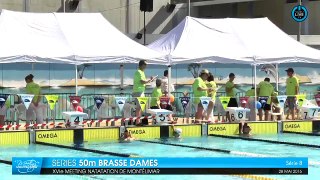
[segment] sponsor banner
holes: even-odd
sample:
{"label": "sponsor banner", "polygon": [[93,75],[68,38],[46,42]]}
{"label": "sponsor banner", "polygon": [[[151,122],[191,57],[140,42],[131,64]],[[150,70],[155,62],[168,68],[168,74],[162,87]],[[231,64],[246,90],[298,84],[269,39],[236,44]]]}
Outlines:
{"label": "sponsor banner", "polygon": [[250,97],[241,97],[239,98],[240,102],[240,106],[244,108],[246,108],[248,102]]}
{"label": "sponsor banner", "polygon": [[301,95],[296,95],[297,101],[297,105],[300,107],[302,107],[304,104],[306,100],[306,94],[299,94]]}
{"label": "sponsor banner", "polygon": [[224,111],[227,107],[229,103],[230,99],[230,97],[219,97],[219,98],[224,109]]}
{"label": "sponsor banner", "polygon": [[315,96],[315,100],[318,106],[320,107],[320,94],[316,94]]}
{"label": "sponsor banner", "polygon": [[132,136],[139,139],[146,138],[160,138],[160,127],[139,127],[137,128],[127,128],[128,131],[130,131]]}
{"label": "sponsor banner", "polygon": [[296,132],[303,132],[308,133],[312,132],[312,121],[302,121],[298,122],[283,122],[283,131]]}
{"label": "sponsor banner", "polygon": [[76,105],[71,102],[76,101],[80,104],[81,102],[81,96],[69,96],[70,102],[72,105],[75,111],[77,107]]}
{"label": "sponsor banner", "polygon": [[9,95],[10,94],[0,94],[0,108],[2,108],[4,106],[7,99]]}
{"label": "sponsor banner", "polygon": [[221,135],[238,135],[239,133],[239,125],[238,123],[236,124],[212,124],[208,125],[208,135],[212,134]]}
{"label": "sponsor banner", "polygon": [[278,123],[276,122],[248,122],[248,127],[249,125],[252,130],[251,129],[251,134],[258,134],[256,135],[261,134],[277,134],[278,132]]}
{"label": "sponsor banner", "polygon": [[118,107],[120,111],[121,113],[122,111],[127,99],[127,97],[115,97],[115,100]]}
{"label": "sponsor banner", "polygon": [[268,101],[269,97],[267,96],[261,96],[257,98],[259,99],[258,100],[261,104],[261,108],[264,108],[267,103],[268,105]]}
{"label": "sponsor banner", "polygon": [[204,111],[207,111],[208,106],[212,98],[210,97],[200,97],[200,101],[204,109]]}
{"label": "sponsor banner", "polygon": [[170,106],[170,97],[160,97],[160,105],[161,109],[166,109],[169,104]]}
{"label": "sponsor banner", "polygon": [[59,130],[57,131],[50,130],[46,131],[36,131],[36,142],[55,143],[53,144],[62,143],[73,143],[74,138],[74,134],[73,130]]}
{"label": "sponsor banner", "polygon": [[28,145],[29,143],[29,132],[21,131],[12,132],[7,132],[3,131],[5,132],[0,132],[0,146],[3,145]]}
{"label": "sponsor banner", "polygon": [[146,107],[147,102],[149,98],[147,97],[139,97],[137,98],[142,111],[144,111]]}
{"label": "sponsor banner", "polygon": [[286,103],[287,96],[283,95],[281,95],[277,96],[277,97],[279,104],[279,106],[283,109],[284,109],[285,101]]}
{"label": "sponsor banner", "polygon": [[94,101],[97,108],[97,109],[101,109],[100,108],[103,103],[105,99],[105,98],[101,96],[92,97],[94,98]]}
{"label": "sponsor banner", "polygon": [[110,140],[118,140],[119,138],[119,129],[117,126],[116,128],[112,128],[96,129],[98,128],[90,129],[85,129],[83,130],[84,136],[84,141],[89,142],[103,141]]}
{"label": "sponsor banner", "polygon": [[59,96],[57,95],[45,95],[46,98],[50,108],[50,110],[53,110],[54,109],[57,102],[59,98]]}
{"label": "sponsor banner", "polygon": [[18,94],[18,96],[20,96],[26,108],[27,109],[28,109],[31,103],[34,96],[35,95],[29,94]]}
{"label": "sponsor banner", "polygon": [[184,110],[185,113],[185,110],[190,101],[190,97],[180,97],[180,101]]}

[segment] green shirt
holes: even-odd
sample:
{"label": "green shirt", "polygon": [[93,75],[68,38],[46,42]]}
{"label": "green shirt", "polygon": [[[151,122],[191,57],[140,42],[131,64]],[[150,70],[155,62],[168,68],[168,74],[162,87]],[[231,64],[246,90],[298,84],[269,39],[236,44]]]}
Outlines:
{"label": "green shirt", "polygon": [[245,96],[250,97],[254,97],[255,95],[255,90],[253,89],[251,89],[247,91],[246,92]]}
{"label": "green shirt", "polygon": [[159,88],[157,87],[156,86],[152,92],[151,99],[152,97],[151,102],[151,107],[156,106],[158,106],[160,103],[160,97],[162,96],[162,92],[160,86]]}
{"label": "green shirt", "polygon": [[271,102],[271,97],[274,92],[274,88],[270,83],[266,81],[263,81],[259,83],[257,87],[259,89],[259,93],[258,96],[265,96],[269,97],[267,103],[268,104],[272,103]]}
{"label": "green shirt", "polygon": [[145,90],[145,84],[143,84],[142,85],[141,80],[146,80],[145,73],[139,69],[135,72],[134,77],[133,91],[134,93],[137,92],[144,92]]}
{"label": "green shirt", "polygon": [[26,91],[28,94],[32,94],[35,95],[33,99],[33,102],[37,102],[40,97],[41,96],[36,96],[39,95],[40,95],[41,89],[39,85],[33,82],[29,83],[27,83],[26,87]]}
{"label": "green shirt", "polygon": [[259,93],[258,96],[271,96],[274,92],[274,88],[270,83],[266,81],[263,81],[259,83],[257,87],[259,89]]}
{"label": "green shirt", "polygon": [[200,97],[207,97],[208,95],[207,91],[200,91],[199,92],[198,87],[205,88],[207,88],[206,83],[199,77],[197,78],[196,78],[192,86],[194,95],[194,103],[198,104],[199,102],[200,104]]}
{"label": "green shirt", "polygon": [[[235,97],[235,93],[234,89],[233,85],[234,87],[234,83],[229,81],[226,83],[226,95],[229,97]],[[230,88],[233,87],[230,91],[227,91],[227,88]]]}
{"label": "green shirt", "polygon": [[212,98],[212,101],[215,101],[216,95],[216,87],[217,87],[215,82],[213,81],[209,82],[208,81],[206,85],[208,86],[206,87],[213,88],[213,91],[208,94],[208,96]]}
{"label": "green shirt", "polygon": [[296,87],[299,87],[299,81],[297,77],[293,76],[294,77],[289,78],[291,77],[287,78],[286,83],[286,95],[297,95],[296,91]]}

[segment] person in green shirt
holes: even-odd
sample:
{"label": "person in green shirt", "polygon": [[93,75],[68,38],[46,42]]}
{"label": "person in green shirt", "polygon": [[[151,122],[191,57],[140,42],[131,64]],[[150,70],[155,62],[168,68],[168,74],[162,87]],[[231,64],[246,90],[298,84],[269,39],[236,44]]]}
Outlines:
{"label": "person in green shirt", "polygon": [[268,121],[269,113],[269,112],[271,109],[271,96],[272,96],[274,92],[274,88],[271,84],[270,82],[270,78],[265,78],[264,81],[260,82],[257,87],[257,91],[258,97],[266,97],[268,98],[267,102],[264,103],[260,102],[262,104],[262,108],[261,107],[258,111],[260,121],[262,121],[262,109],[265,111],[265,121]]}
{"label": "person in green shirt", "polygon": [[150,108],[153,109],[160,109],[160,98],[162,95],[162,91],[161,87],[162,81],[161,79],[157,79],[156,82],[156,86],[152,92],[151,99],[152,97],[151,102]]}
{"label": "person in green shirt", "polygon": [[246,90],[245,96],[250,97],[254,97],[255,95],[255,90],[253,89],[255,89],[253,86],[252,88],[247,91]]}
{"label": "person in green shirt", "polygon": [[[147,80],[144,72],[147,66],[147,64],[145,60],[141,60],[140,62],[139,60],[139,67],[137,71],[136,71],[134,75],[133,90],[132,97],[135,98],[136,110],[136,117],[141,117],[142,111],[141,113],[141,108],[140,106],[137,98],[140,97],[144,97],[145,87],[146,85],[154,80],[154,77],[152,77],[148,80]],[[136,120],[136,124],[139,124],[139,120]]]}
{"label": "person in green shirt", "polygon": [[[236,93],[235,95],[235,88],[237,87],[234,83],[235,75],[234,73],[230,73],[229,76],[229,81],[226,83],[225,88],[226,94],[229,98],[230,96],[230,100],[228,104],[228,107],[238,107],[238,105],[237,101],[235,97]],[[226,118],[229,122],[231,121],[230,117],[230,113],[228,112],[226,112]]]}
{"label": "person in green shirt", "polygon": [[30,74],[25,77],[25,82],[27,83],[26,88],[27,95],[28,94],[33,94],[34,96],[32,102],[29,107],[27,111],[26,116],[27,120],[32,120],[33,111],[35,113],[36,117],[36,122],[39,124],[43,123],[44,117],[42,103],[40,106],[41,94],[41,90],[40,86],[33,81],[34,76],[31,74]]}
{"label": "person in green shirt", "polygon": [[210,92],[208,92],[208,97],[211,97],[211,100],[209,104],[208,109],[212,109],[211,111],[207,111],[206,121],[207,119],[208,121],[211,117],[211,120],[213,120],[213,109],[215,104],[216,96],[216,92],[217,86],[214,80],[214,77],[212,73],[209,73],[209,78],[208,76],[207,82],[206,84],[208,88],[212,88],[212,91]]}
{"label": "person in green shirt", "polygon": [[289,109],[290,112],[292,116],[292,120],[296,119],[295,118],[295,111],[297,110],[296,103],[296,95],[300,94],[299,93],[299,82],[298,78],[294,76],[294,72],[293,68],[289,68],[286,70],[288,77],[286,81],[286,89],[287,101]]}
{"label": "person in green shirt", "polygon": [[255,89],[253,86],[252,88],[247,91],[246,90],[245,96],[248,97],[249,97],[247,107],[248,109],[249,107],[250,111],[248,114],[250,115],[248,117],[249,121],[254,121],[256,119],[255,108],[256,108],[255,103]]}
{"label": "person in green shirt", "polygon": [[[201,71],[199,77],[195,79],[195,80],[192,86],[194,95],[194,104],[196,105],[197,109],[195,116],[196,121],[198,120],[202,120],[203,112],[204,109],[203,108],[200,102],[200,97],[207,97],[208,95],[208,91],[211,92],[212,90],[212,88],[208,88],[205,82],[208,79],[209,75],[209,71],[205,69]],[[208,106],[208,111],[210,111],[210,110]]]}

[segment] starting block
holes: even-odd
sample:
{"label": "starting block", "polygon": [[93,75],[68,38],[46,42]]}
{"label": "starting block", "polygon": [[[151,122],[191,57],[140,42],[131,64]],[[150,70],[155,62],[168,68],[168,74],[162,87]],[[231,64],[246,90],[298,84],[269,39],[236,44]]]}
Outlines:
{"label": "starting block", "polygon": [[62,113],[64,117],[66,120],[66,122],[70,122],[70,126],[72,127],[76,127],[82,125],[82,123],[84,118],[88,118],[88,114],[81,112],[74,111],[70,112],[64,112]]}
{"label": "starting block", "polygon": [[302,106],[300,109],[300,114],[303,120],[307,120],[317,118],[320,110],[320,107],[316,106]]}
{"label": "starting block", "polygon": [[250,112],[250,109],[245,108],[241,107],[227,107],[226,110],[227,111],[229,112],[231,121],[234,121],[247,120],[246,116],[247,112]]}
{"label": "starting block", "polygon": [[153,124],[161,124],[168,123],[169,117],[168,119],[168,115],[172,114],[172,111],[171,111],[164,109],[149,109],[148,108],[147,113],[149,113],[153,116],[155,115],[156,117]]}

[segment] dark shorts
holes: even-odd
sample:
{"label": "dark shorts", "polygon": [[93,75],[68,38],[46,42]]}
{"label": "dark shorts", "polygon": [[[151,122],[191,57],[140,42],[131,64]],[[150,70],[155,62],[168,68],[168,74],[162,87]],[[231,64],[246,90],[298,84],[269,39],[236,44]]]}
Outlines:
{"label": "dark shorts", "polygon": [[236,98],[230,98],[230,100],[227,107],[238,107],[237,101]]}
{"label": "dark shorts", "polygon": [[[164,109],[171,111],[173,111],[173,109],[171,105],[166,105],[168,106]],[[158,109],[160,108],[156,106],[152,106],[152,107],[149,108],[151,109]]]}
{"label": "dark shorts", "polygon": [[168,106],[164,109],[171,111],[173,111],[173,107],[170,105],[166,105]]}
{"label": "dark shorts", "polygon": [[296,106],[296,97],[290,96],[292,97],[287,97],[287,101],[289,109],[294,109]]}
{"label": "dark shorts", "polygon": [[265,104],[263,108],[263,109],[268,111],[271,110],[271,105],[269,104]]}

